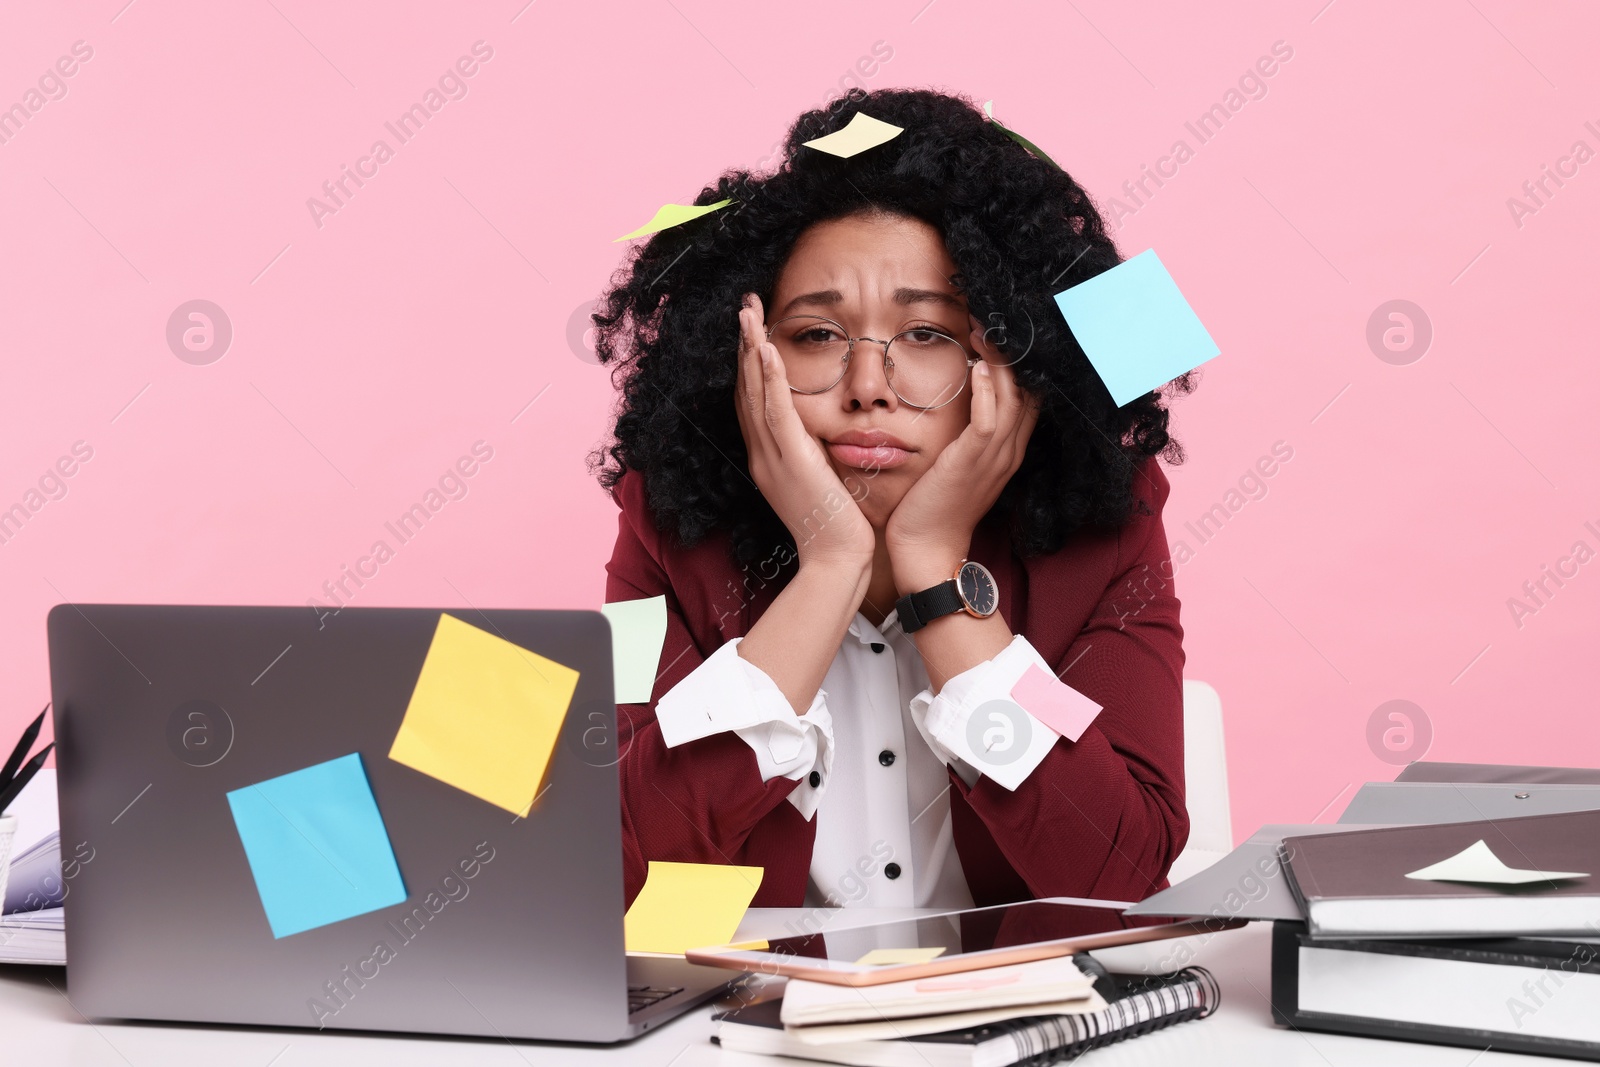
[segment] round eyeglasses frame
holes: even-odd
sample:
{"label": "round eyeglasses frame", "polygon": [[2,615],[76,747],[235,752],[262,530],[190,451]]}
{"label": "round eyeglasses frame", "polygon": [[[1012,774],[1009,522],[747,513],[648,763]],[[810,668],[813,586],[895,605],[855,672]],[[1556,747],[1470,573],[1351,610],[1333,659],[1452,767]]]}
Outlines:
{"label": "round eyeglasses frame", "polygon": [[790,384],[791,391],[807,395],[815,395],[829,391],[842,381],[854,352],[855,342],[862,341],[882,345],[886,379],[901,402],[921,410],[935,410],[957,399],[969,381],[972,367],[981,361],[981,357],[968,354],[962,385],[946,400],[934,405],[927,406],[915,404],[901,395],[895,385],[893,371],[895,364],[889,356],[889,350],[895,340],[909,333],[927,332],[946,337],[966,350],[959,340],[944,331],[929,327],[919,327],[903,331],[885,341],[866,337],[850,337],[842,324],[822,316],[798,315],[779,320],[767,328],[766,334],[768,341],[779,325],[797,319],[805,319],[828,323],[836,327],[847,342],[847,351],[840,361],[839,376],[827,386],[816,390],[801,390]]}

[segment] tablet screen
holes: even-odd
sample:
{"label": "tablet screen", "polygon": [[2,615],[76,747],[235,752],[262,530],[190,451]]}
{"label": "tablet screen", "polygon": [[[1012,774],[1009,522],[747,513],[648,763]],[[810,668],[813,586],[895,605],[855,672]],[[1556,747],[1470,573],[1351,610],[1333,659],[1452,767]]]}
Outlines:
{"label": "tablet screen", "polygon": [[[853,964],[874,949],[940,949],[941,957],[1173,923],[1171,918],[1123,915],[1121,904],[1093,906],[1034,901],[847,929],[769,939],[770,953]],[[800,926],[802,921],[788,923],[790,930]]]}

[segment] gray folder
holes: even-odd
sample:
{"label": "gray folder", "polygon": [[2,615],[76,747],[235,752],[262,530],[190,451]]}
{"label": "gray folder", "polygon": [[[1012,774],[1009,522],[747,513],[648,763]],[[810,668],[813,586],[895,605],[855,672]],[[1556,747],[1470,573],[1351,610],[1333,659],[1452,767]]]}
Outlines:
{"label": "gray folder", "polygon": [[[1494,782],[1403,781],[1367,783],[1358,791],[1336,824],[1269,824],[1210,867],[1128,909],[1128,914],[1163,916],[1211,916],[1259,920],[1304,918],[1298,904],[1280,869],[1279,847],[1285,837],[1375,828],[1381,826],[1465,822],[1600,809],[1600,785],[1566,784],[1513,784]],[[1437,765],[1491,768],[1482,765]]]}
{"label": "gray folder", "polygon": [[1388,825],[1425,823],[1429,824],[1476,821],[1536,815],[1546,815],[1600,809],[1600,785],[1546,784],[1516,784],[1473,782],[1398,781],[1387,783],[1378,782],[1363,784],[1337,822]]}
{"label": "gray folder", "polygon": [[1600,785],[1600,768],[1576,768],[1416,761],[1406,766],[1396,777],[1397,782],[1509,783],[1514,784],[1571,784]]}
{"label": "gray folder", "polygon": [[1287,886],[1280,864],[1280,846],[1284,838],[1310,834],[1337,833],[1376,827],[1350,824],[1268,824],[1214,865],[1126,909],[1126,914],[1161,916],[1210,916],[1259,920],[1304,918],[1292,890]]}

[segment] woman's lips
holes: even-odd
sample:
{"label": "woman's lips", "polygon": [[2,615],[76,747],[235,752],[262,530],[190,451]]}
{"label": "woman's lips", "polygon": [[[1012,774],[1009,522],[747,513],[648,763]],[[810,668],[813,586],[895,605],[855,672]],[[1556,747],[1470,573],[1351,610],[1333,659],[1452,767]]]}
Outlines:
{"label": "woman's lips", "polygon": [[827,442],[827,449],[834,458],[847,466],[862,469],[880,469],[896,467],[908,461],[911,453],[907,450],[888,445],[868,446]]}

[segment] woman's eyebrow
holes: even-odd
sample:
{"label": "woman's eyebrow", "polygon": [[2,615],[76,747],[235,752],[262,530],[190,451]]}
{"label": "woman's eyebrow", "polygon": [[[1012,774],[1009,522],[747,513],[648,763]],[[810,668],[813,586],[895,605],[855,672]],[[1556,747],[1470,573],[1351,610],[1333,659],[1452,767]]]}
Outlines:
{"label": "woman's eyebrow", "polygon": [[[902,287],[895,290],[893,296],[894,302],[903,306],[927,303],[934,303],[965,311],[965,304],[955,295],[942,291],[909,287]],[[800,295],[791,300],[778,314],[785,315],[802,306],[816,306],[830,309],[843,302],[844,298],[841,292],[835,289],[826,289]]]}

